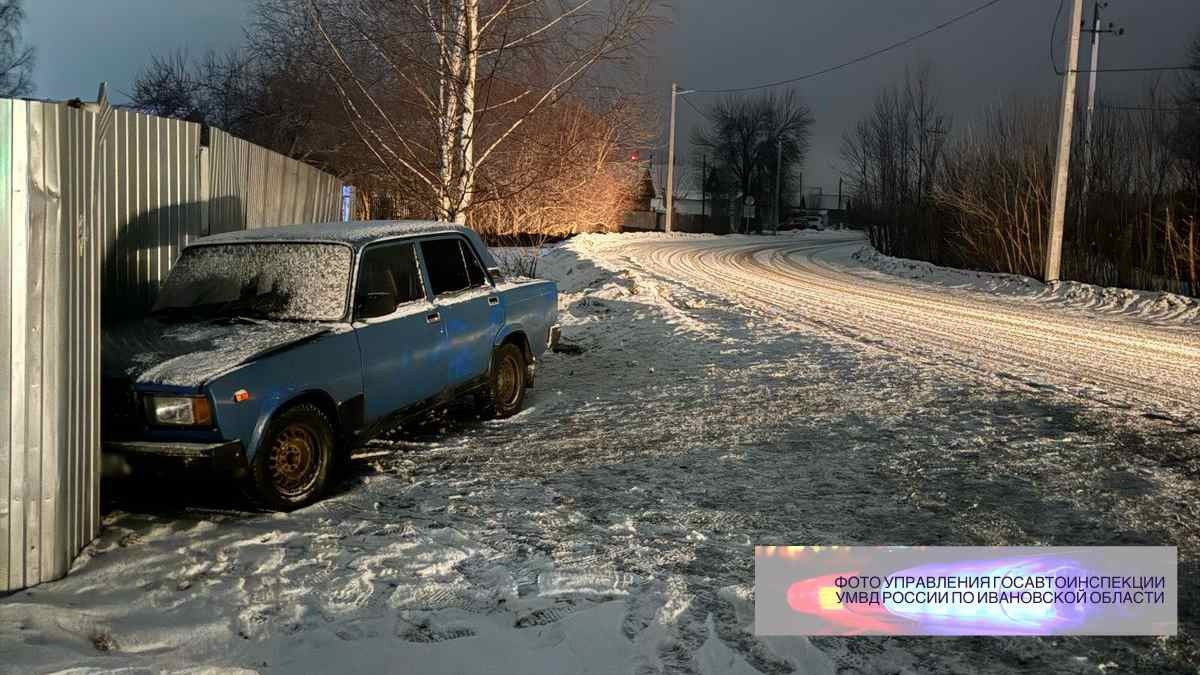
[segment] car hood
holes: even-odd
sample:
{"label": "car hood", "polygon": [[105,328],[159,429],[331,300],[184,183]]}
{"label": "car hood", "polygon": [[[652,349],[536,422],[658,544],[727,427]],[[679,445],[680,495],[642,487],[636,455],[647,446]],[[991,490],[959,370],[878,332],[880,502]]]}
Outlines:
{"label": "car hood", "polygon": [[224,372],[278,350],[294,345],[335,329],[335,324],[308,322],[288,322],[230,319],[177,323],[164,323],[151,318],[140,321],[121,324],[105,329],[102,348],[103,375],[108,378],[125,379],[138,383],[198,387]]}

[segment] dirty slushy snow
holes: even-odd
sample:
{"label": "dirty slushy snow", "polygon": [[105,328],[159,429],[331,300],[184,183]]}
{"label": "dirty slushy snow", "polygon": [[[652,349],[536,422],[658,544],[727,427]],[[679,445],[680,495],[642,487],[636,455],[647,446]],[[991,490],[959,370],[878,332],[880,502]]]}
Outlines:
{"label": "dirty slushy snow", "polygon": [[[582,236],[545,254],[538,271],[560,282],[563,338],[587,350],[581,355],[547,354],[524,412],[508,420],[479,422],[461,410],[368,448],[333,497],[294,514],[263,514],[189,506],[189,500],[118,500],[69,577],[0,600],[0,670],[136,667],[178,669],[212,666],[271,672],[357,671],[583,673],[1187,672],[1195,669],[1200,451],[1194,391],[1178,388],[1194,375],[1198,353],[1194,334],[1140,318],[1100,312],[886,274],[853,258],[863,241],[839,232],[775,237]],[[1181,634],[1172,638],[756,638],[753,634],[753,548],[754,544],[1179,545]]]}

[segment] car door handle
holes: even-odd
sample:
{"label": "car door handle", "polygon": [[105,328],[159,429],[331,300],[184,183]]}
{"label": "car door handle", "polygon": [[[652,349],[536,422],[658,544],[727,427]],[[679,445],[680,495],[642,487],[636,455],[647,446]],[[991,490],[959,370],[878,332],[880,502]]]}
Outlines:
{"label": "car door handle", "polygon": [[488,303],[490,306],[494,306],[498,305],[500,301],[497,296],[488,296]]}
{"label": "car door handle", "polygon": [[434,312],[427,314],[426,319],[427,323],[430,324],[438,323],[441,319],[440,312]]}

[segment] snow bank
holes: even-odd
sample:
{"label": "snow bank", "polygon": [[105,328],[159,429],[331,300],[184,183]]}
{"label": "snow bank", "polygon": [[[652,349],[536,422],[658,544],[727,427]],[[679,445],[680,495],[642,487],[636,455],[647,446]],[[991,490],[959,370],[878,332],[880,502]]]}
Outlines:
{"label": "snow bank", "polygon": [[1163,325],[1200,325],[1200,300],[1177,294],[1100,286],[1071,281],[1066,281],[1048,285],[1026,276],[949,268],[926,262],[883,255],[869,246],[863,246],[849,257],[869,269],[889,275],[950,288],[983,292],[1110,316],[1127,318]]}

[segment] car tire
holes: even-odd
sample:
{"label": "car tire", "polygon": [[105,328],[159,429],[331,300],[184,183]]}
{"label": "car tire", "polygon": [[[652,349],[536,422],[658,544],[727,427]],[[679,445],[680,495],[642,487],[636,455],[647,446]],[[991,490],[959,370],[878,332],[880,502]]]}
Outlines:
{"label": "car tire", "polygon": [[333,429],[326,415],[315,405],[302,403],[289,407],[275,415],[268,425],[252,463],[253,496],[270,508],[281,511],[291,511],[311,504],[323,494],[333,469],[335,442]]}
{"label": "car tire", "polygon": [[517,344],[506,343],[494,350],[489,376],[486,411],[489,416],[496,418],[508,418],[522,409],[528,383],[528,375],[524,351]]}

